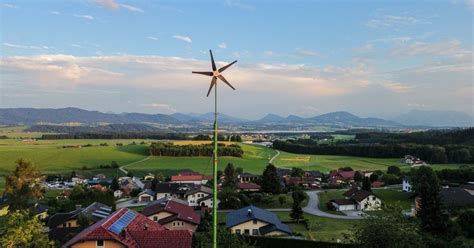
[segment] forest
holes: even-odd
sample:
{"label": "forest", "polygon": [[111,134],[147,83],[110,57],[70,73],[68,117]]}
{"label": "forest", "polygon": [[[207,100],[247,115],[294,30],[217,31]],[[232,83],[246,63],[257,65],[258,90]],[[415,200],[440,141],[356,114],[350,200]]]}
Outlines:
{"label": "forest", "polygon": [[[171,143],[163,143],[152,143],[150,146],[150,155],[155,156],[173,156],[177,157],[192,156],[212,156],[213,152],[213,144],[185,145],[175,145]],[[234,144],[226,145],[222,143],[218,143],[219,148],[218,151],[218,156],[225,156],[242,157],[244,152],[240,146]]]}

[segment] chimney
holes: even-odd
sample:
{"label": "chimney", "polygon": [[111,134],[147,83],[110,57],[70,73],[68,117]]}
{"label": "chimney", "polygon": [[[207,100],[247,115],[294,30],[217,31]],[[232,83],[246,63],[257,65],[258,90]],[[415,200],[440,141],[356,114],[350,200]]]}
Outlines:
{"label": "chimney", "polygon": [[250,217],[252,217],[253,216],[252,211],[251,207],[250,209],[249,207],[247,215]]}
{"label": "chimney", "polygon": [[82,208],[82,205],[81,204],[77,204],[76,206],[75,204],[75,209],[78,210]]}
{"label": "chimney", "polygon": [[146,231],[148,229],[148,225],[149,224],[145,223],[143,229],[144,230]]}

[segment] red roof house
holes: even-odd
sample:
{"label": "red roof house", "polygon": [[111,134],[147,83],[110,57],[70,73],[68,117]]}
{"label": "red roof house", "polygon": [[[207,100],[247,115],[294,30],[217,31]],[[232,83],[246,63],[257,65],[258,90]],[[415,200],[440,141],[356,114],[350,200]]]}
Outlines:
{"label": "red roof house", "polygon": [[207,183],[208,180],[212,179],[212,176],[202,175],[196,172],[182,172],[177,175],[171,177],[171,182],[180,183],[188,183],[203,184]]}
{"label": "red roof house", "polygon": [[194,211],[193,207],[189,206],[183,202],[173,199],[163,198],[156,201],[150,203],[142,210],[142,214],[146,216],[150,219],[158,223],[167,229],[172,230],[189,230],[194,232],[197,228],[200,223],[201,218],[199,214]]}
{"label": "red roof house", "polygon": [[142,248],[163,248],[167,247],[186,248],[191,247],[192,239],[192,232],[185,230],[167,230],[159,224],[154,222],[143,215],[131,210],[125,208],[118,211],[85,229],[65,244],[62,248],[89,247],[93,248],[98,247],[119,247]]}

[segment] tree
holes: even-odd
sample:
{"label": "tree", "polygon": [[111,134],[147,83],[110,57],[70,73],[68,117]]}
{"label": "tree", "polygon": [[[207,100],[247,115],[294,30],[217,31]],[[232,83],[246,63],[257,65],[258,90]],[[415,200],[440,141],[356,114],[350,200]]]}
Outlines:
{"label": "tree", "polygon": [[401,182],[401,178],[396,176],[397,175],[389,174],[385,174],[384,176],[383,174],[382,180],[385,184],[386,185],[400,184]]}
{"label": "tree", "polygon": [[354,175],[354,181],[357,182],[361,182],[363,181],[363,177],[361,173],[359,172],[361,171],[356,171]]}
{"label": "tree", "polygon": [[236,173],[239,174],[243,174],[243,168],[241,167],[237,167],[236,169]]}
{"label": "tree", "polygon": [[127,174],[127,177],[133,177],[134,176],[132,172],[130,170]]}
{"label": "tree", "polygon": [[290,215],[291,218],[297,220],[298,224],[299,222],[299,220],[303,218],[303,213],[301,205],[302,202],[305,198],[305,193],[299,188],[294,191],[293,190],[292,197],[293,201],[292,208]]}
{"label": "tree", "polygon": [[219,204],[219,208],[226,209],[235,209],[240,207],[240,200],[238,196],[238,193],[233,189],[229,187],[223,187],[221,191],[219,192],[218,197],[220,202]]}
{"label": "tree", "polygon": [[344,167],[338,169],[340,170],[345,171],[353,171],[353,168],[348,166]]}
{"label": "tree", "polygon": [[362,189],[367,191],[371,191],[371,183],[368,177],[364,177],[362,185]]}
{"label": "tree", "polygon": [[155,173],[154,179],[155,179],[159,182],[163,182],[165,179],[164,175],[162,175],[164,174],[160,172],[156,174]]}
{"label": "tree", "polygon": [[281,186],[279,178],[275,166],[269,163],[263,172],[262,177],[262,189],[263,191],[268,193],[279,194],[281,191]]}
{"label": "tree", "polygon": [[81,213],[78,217],[77,220],[77,222],[81,229],[82,228],[86,228],[91,225],[90,224],[89,220],[85,215]]}
{"label": "tree", "polygon": [[110,185],[110,189],[113,191],[115,191],[119,189],[120,188],[117,177],[114,177]]}
{"label": "tree", "polygon": [[112,167],[110,168],[118,168],[119,166],[119,165],[116,161],[112,161],[110,166]]}
{"label": "tree", "polygon": [[280,195],[278,199],[280,206],[283,206],[286,202],[286,196],[284,195]]}
{"label": "tree", "polygon": [[0,230],[3,233],[0,237],[0,247],[10,248],[19,247],[50,247],[55,243],[48,239],[47,233],[43,232],[44,227],[41,221],[36,217],[30,217],[30,214],[28,212],[20,211],[15,211],[6,216],[6,225],[4,230]]}
{"label": "tree", "polygon": [[30,161],[23,159],[19,159],[15,170],[12,175],[6,177],[5,193],[7,198],[9,199],[9,210],[12,211],[26,209],[32,206],[32,204],[36,202],[43,197],[44,191],[41,187],[39,180],[41,176],[41,173],[35,169]]}
{"label": "tree", "polygon": [[75,171],[74,169],[71,173],[71,178],[73,178],[77,176],[76,172]]}
{"label": "tree", "polygon": [[472,239],[474,238],[474,210],[470,209],[471,210],[465,210],[460,213],[459,216],[456,221],[459,226],[463,232],[465,237]]}
{"label": "tree", "polygon": [[291,174],[289,174],[293,177],[300,177],[304,176],[304,172],[305,173],[303,169],[297,167],[293,167],[291,170]]}
{"label": "tree", "polygon": [[447,222],[448,217],[442,208],[442,203],[440,194],[441,188],[437,175],[430,167],[424,166],[420,166],[417,170],[413,170],[412,173],[413,186],[420,199],[419,202],[419,207],[417,212],[417,216],[420,220],[422,229],[434,235],[440,235],[445,233],[447,229]]}
{"label": "tree", "polygon": [[369,180],[370,178],[370,182],[374,182],[378,180],[379,176],[378,174],[374,173],[371,174]]}
{"label": "tree", "polygon": [[389,166],[387,169],[387,174],[391,174],[399,176],[401,173],[401,169],[397,166]]}
{"label": "tree", "polygon": [[224,171],[225,179],[222,185],[224,187],[228,187],[234,190],[236,190],[238,185],[238,179],[236,171],[232,163],[228,163]]}
{"label": "tree", "polygon": [[422,237],[420,234],[419,226],[414,222],[404,217],[401,209],[388,207],[383,209],[383,211],[379,211],[372,213],[366,218],[362,220],[355,226],[354,231],[355,240],[358,246],[358,247],[375,248],[383,247],[390,248],[401,248],[424,247]]}
{"label": "tree", "polygon": [[[218,238],[217,236],[219,247],[228,248],[252,248],[257,247],[251,242],[250,242],[242,236],[230,233],[229,231],[223,228],[219,228],[218,231]],[[193,238],[192,247],[197,248],[212,248],[212,232],[194,232]]]}

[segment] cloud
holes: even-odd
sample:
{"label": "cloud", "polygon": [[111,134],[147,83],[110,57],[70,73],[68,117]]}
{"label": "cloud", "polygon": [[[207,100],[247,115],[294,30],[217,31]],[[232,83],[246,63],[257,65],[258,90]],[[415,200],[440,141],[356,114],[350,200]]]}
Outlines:
{"label": "cloud", "polygon": [[223,49],[227,48],[227,47],[226,43],[222,42],[223,43],[218,44],[218,47]]}
{"label": "cloud", "polygon": [[121,7],[130,11],[134,12],[138,12],[143,13],[144,11],[144,10],[138,7],[133,6],[124,4],[120,4]]}
{"label": "cloud", "polygon": [[94,20],[94,17],[90,15],[82,15],[74,14],[74,17],[81,18],[88,20]]}
{"label": "cloud", "polygon": [[77,48],[81,48],[83,47],[77,44],[72,44],[69,46]]}
{"label": "cloud", "polygon": [[167,104],[161,103],[149,103],[145,104],[140,104],[141,107],[152,108],[160,112],[161,113],[165,113],[169,114],[172,113],[176,113],[177,111],[176,109]]}
{"label": "cloud", "polygon": [[60,15],[60,12],[56,11],[51,11],[50,13],[54,15]]}
{"label": "cloud", "polygon": [[119,8],[121,6],[114,0],[91,0],[90,2],[94,3],[103,7],[114,10]]}
{"label": "cloud", "polygon": [[311,50],[303,49],[296,49],[295,54],[296,57],[308,57],[321,56],[316,52]]}
{"label": "cloud", "polygon": [[255,7],[249,4],[242,3],[242,1],[240,0],[226,0],[226,5],[230,7],[233,7],[248,11],[254,11],[255,9]]}
{"label": "cloud", "polygon": [[408,42],[412,40],[412,38],[408,36],[404,36],[400,37],[393,37],[383,38],[375,39],[368,42],[371,43],[379,43],[377,42],[386,43],[404,43]]}
{"label": "cloud", "polygon": [[44,49],[47,50],[50,48],[47,46],[40,46],[26,45],[14,44],[6,42],[5,42],[2,44],[6,47],[20,49],[29,49],[40,50]]}
{"label": "cloud", "polygon": [[416,24],[422,22],[422,21],[414,17],[408,16],[383,15],[379,18],[369,20],[366,24],[366,26],[373,29],[390,28],[396,28],[396,27],[409,25]]}
{"label": "cloud", "polygon": [[151,40],[157,41],[159,39],[153,36],[148,36],[147,38]]}
{"label": "cloud", "polygon": [[474,10],[474,0],[466,0],[466,4],[473,10]]}
{"label": "cloud", "polygon": [[92,3],[108,9],[115,10],[122,8],[128,10],[128,11],[144,13],[144,10],[138,7],[126,4],[121,4],[114,0],[89,0],[91,1],[88,1]]}
{"label": "cloud", "polygon": [[463,46],[461,42],[457,40],[452,40],[448,41],[432,43],[416,42],[409,44],[401,45],[393,49],[388,54],[393,57],[409,57],[426,55],[431,56],[441,56],[446,57],[457,58],[461,59],[464,58],[468,58],[472,56],[472,52]]}
{"label": "cloud", "polygon": [[6,3],[4,3],[3,6],[7,8],[18,8],[18,6],[12,4]]}
{"label": "cloud", "polygon": [[181,40],[188,43],[192,43],[192,41],[191,37],[187,36],[178,35],[174,35],[173,38],[180,40]]}

